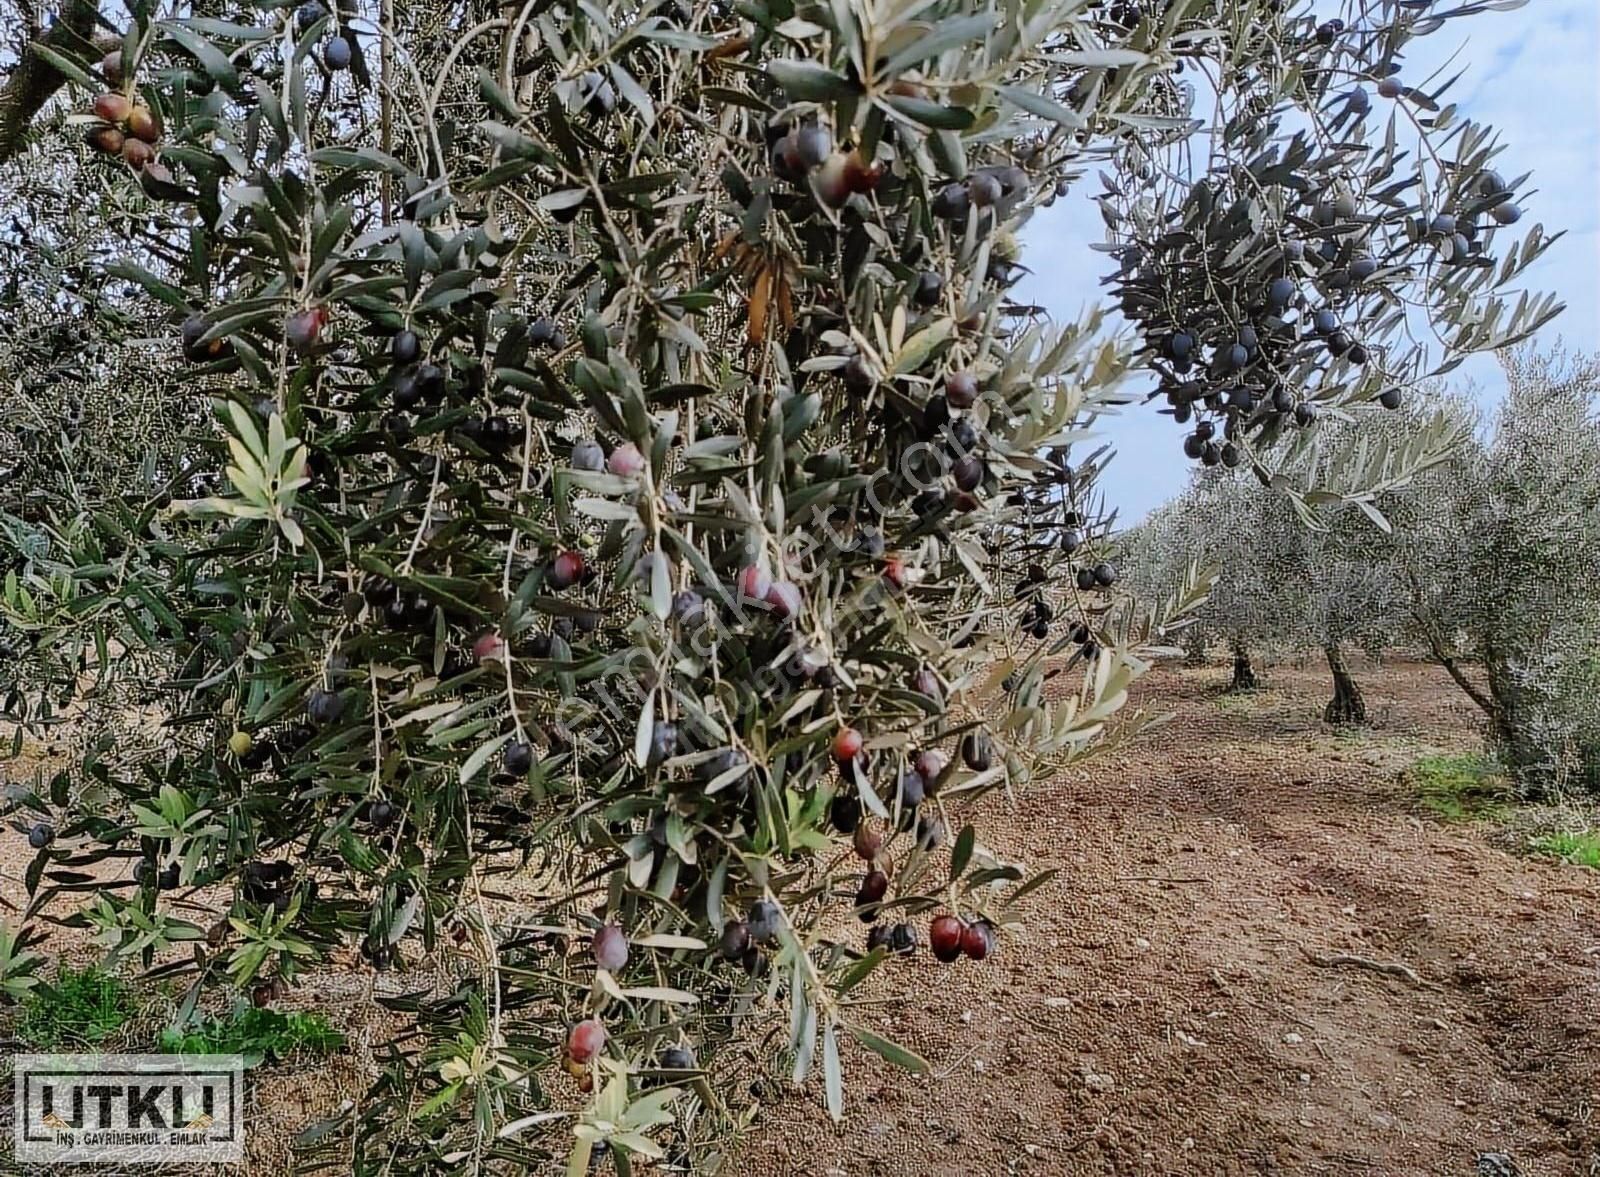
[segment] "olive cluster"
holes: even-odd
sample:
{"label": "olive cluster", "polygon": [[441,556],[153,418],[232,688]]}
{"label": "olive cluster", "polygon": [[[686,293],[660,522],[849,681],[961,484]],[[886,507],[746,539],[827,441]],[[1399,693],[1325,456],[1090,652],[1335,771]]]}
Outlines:
{"label": "olive cluster", "polygon": [[[1143,353],[1173,420],[1191,427],[1183,443],[1185,456],[1209,466],[1238,466],[1251,434],[1269,440],[1285,428],[1310,426],[1318,417],[1319,402],[1336,397],[1354,383],[1371,388],[1370,399],[1389,409],[1401,406],[1406,378],[1389,367],[1385,337],[1373,326],[1385,310],[1390,278],[1405,279],[1423,252],[1445,267],[1491,264],[1485,252],[1484,225],[1513,224],[1521,215],[1500,175],[1486,170],[1462,186],[1460,209],[1387,226],[1388,237],[1374,232],[1392,214],[1368,212],[1351,189],[1311,199],[1287,219],[1278,234],[1240,262],[1229,257],[1239,240],[1238,209],[1201,181],[1191,195],[1191,209],[1204,215],[1201,228],[1122,246],[1116,285],[1122,311],[1143,335]],[[1228,249],[1203,244],[1220,240]]]}
{"label": "olive cluster", "polygon": [[[87,142],[99,152],[117,157],[136,171],[141,171],[155,160],[163,129],[161,118],[153,108],[127,93],[109,92],[97,96],[92,103],[93,122],[86,132]],[[122,77],[121,51],[107,54],[101,65],[102,71],[109,79]]]}

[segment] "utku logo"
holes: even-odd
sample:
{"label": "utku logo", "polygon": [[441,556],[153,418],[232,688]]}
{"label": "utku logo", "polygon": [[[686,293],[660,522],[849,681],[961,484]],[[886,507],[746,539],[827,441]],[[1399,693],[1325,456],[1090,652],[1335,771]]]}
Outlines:
{"label": "utku logo", "polygon": [[84,1164],[114,1161],[153,1163],[237,1162],[243,1160],[242,1057],[235,1055],[189,1057],[166,1055],[18,1055],[15,1060],[15,1143],[18,1162]]}

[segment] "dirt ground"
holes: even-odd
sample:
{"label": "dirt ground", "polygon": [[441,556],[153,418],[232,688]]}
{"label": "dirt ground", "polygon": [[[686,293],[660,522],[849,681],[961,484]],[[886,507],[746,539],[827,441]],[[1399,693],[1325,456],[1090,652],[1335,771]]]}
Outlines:
{"label": "dirt ground", "polygon": [[[1422,754],[1478,748],[1471,706],[1436,668],[1393,664],[1361,673],[1373,724],[1360,734],[1340,735],[1319,722],[1328,687],[1322,668],[1273,668],[1255,696],[1219,698],[1226,670],[1161,670],[1145,681],[1138,701],[1176,717],[1136,745],[1013,798],[991,795],[974,818],[986,844],[1003,858],[1062,873],[1025,902],[1027,927],[986,962],[939,966],[927,956],[886,967],[861,990],[876,1028],[927,1057],[934,1073],[909,1081],[851,1043],[845,1046],[847,1121],[831,1125],[814,1089],[765,1110],[732,1169],[735,1174],[864,1177],[893,1174],[1335,1174],[1563,1177],[1600,1171],[1600,873],[1515,856],[1491,844],[1492,827],[1440,823],[1421,811],[1401,771]],[[333,998],[357,1048],[329,1064],[263,1075],[262,1127],[279,1146],[247,1167],[253,1177],[287,1171],[281,1143],[304,1122],[327,1112],[329,1095],[359,1092],[366,983],[352,975]],[[24,860],[6,831],[0,867]],[[300,993],[293,1005],[314,1008],[331,994]],[[1388,973],[1331,957],[1405,966]]]}
{"label": "dirt ground", "polygon": [[[1028,901],[1028,931],[982,965],[908,965],[883,988],[911,998],[884,1011],[881,1029],[929,1058],[934,1074],[902,1086],[859,1049],[846,1056],[849,1116],[835,1129],[812,1100],[770,1109],[743,1154],[741,1174],[1360,1174],[1520,1174],[1537,1177],[1600,1173],[1600,918],[1600,876],[1578,868],[1520,858],[1490,846],[1481,827],[1442,824],[1421,815],[1400,771],[1423,753],[1478,748],[1470,705],[1435,667],[1390,665],[1361,675],[1374,722],[1362,735],[1336,735],[1319,722],[1329,685],[1318,670],[1275,669],[1250,699],[1218,699],[1225,670],[1163,671],[1146,680],[1143,697],[1176,717],[1126,757],[1110,756],[1013,801],[992,797],[979,827],[1000,855],[1063,871]],[[1342,954],[1413,969],[1419,982],[1327,959]]]}

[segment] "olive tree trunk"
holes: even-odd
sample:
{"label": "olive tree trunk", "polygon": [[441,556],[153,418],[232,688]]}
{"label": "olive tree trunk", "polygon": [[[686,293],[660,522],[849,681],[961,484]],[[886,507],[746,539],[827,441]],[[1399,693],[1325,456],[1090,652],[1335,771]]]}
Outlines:
{"label": "olive tree trunk", "polygon": [[1359,686],[1350,673],[1339,644],[1325,646],[1325,654],[1334,682],[1334,695],[1325,709],[1324,721],[1331,724],[1364,724],[1367,719],[1365,704]]}
{"label": "olive tree trunk", "polygon": [[1412,615],[1427,642],[1432,655],[1473,703],[1482,710],[1489,721],[1492,739],[1503,740],[1507,734],[1504,719],[1496,691],[1496,676],[1488,658],[1484,659],[1489,679],[1489,687],[1487,691],[1478,687],[1468,676],[1452,652],[1449,644],[1432,618],[1426,605],[1426,598],[1416,573],[1408,566],[1405,570],[1412,594]]}
{"label": "olive tree trunk", "polygon": [[1253,668],[1248,648],[1236,644],[1233,649],[1233,674],[1228,692],[1243,692],[1256,690],[1260,683]]}
{"label": "olive tree trunk", "polygon": [[1547,746],[1548,733],[1540,733],[1532,721],[1537,713],[1537,705],[1529,696],[1527,685],[1514,671],[1511,660],[1491,645],[1485,652],[1485,672],[1494,707],[1491,713],[1491,740],[1496,757],[1509,771],[1527,797],[1537,797],[1547,792],[1559,775],[1555,770],[1560,760],[1560,750]]}

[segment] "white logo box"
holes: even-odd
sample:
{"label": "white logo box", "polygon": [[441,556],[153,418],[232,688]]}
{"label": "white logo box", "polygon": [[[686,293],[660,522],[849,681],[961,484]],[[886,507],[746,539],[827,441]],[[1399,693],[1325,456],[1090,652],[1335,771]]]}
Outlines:
{"label": "white logo box", "polygon": [[239,1162],[243,1161],[243,1058],[236,1055],[74,1054],[26,1054],[14,1056],[14,1158],[21,1163],[78,1164],[125,1162],[149,1164]]}

